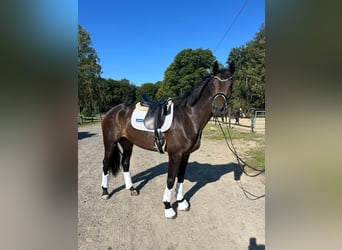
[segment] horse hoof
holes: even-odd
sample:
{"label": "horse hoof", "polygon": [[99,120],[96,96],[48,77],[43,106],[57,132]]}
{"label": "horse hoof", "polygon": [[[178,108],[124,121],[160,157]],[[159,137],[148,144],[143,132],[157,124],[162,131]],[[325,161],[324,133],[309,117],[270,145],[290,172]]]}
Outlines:
{"label": "horse hoof", "polygon": [[183,201],[178,201],[178,210],[183,211],[188,211],[190,210],[190,206],[188,202],[186,202],[188,201],[184,199]]}
{"label": "horse hoof", "polygon": [[188,206],[188,207],[180,211],[189,211],[190,210],[190,206]]}
{"label": "horse hoof", "polygon": [[130,188],[131,194],[131,196],[138,196],[139,195],[139,191],[133,187]]}
{"label": "horse hoof", "polygon": [[100,197],[104,200],[108,200],[109,199],[109,195],[107,194],[103,195]]}
{"label": "horse hoof", "polygon": [[167,217],[167,219],[176,219],[177,215],[176,213],[175,215],[171,217]]}
{"label": "horse hoof", "polygon": [[168,219],[175,219],[177,216],[176,212],[172,209],[174,208],[171,208],[163,210],[165,211],[165,217]]}

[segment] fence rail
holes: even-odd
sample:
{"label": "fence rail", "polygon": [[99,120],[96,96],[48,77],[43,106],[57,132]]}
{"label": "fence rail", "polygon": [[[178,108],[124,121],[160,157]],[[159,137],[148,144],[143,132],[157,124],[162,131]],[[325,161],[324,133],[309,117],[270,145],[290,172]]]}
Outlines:
{"label": "fence rail", "polygon": [[221,116],[217,118],[223,121],[221,122],[228,124],[229,128],[233,126],[237,128],[245,130],[249,130],[253,133],[258,132],[265,133],[265,126],[266,114],[264,110],[257,110],[253,112],[251,117],[246,117],[240,113],[238,113],[234,110],[228,109],[227,114]]}
{"label": "fence rail", "polygon": [[102,121],[102,116],[101,114],[98,116],[93,116],[89,117],[81,115],[78,115],[78,124],[88,123],[93,122],[97,122]]}

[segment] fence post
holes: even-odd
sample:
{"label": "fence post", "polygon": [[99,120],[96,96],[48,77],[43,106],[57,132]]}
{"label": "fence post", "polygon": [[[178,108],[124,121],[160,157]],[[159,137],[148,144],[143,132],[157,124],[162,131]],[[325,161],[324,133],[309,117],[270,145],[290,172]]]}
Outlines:
{"label": "fence post", "polygon": [[229,124],[229,128],[231,128],[231,107],[228,108]]}
{"label": "fence post", "polygon": [[251,115],[251,130],[253,134],[255,131],[256,116],[256,112],[255,111],[253,115]]}

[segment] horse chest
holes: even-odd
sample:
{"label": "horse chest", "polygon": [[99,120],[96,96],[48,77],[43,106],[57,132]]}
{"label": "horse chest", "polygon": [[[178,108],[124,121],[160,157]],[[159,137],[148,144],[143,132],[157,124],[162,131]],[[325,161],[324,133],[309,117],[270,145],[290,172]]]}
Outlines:
{"label": "horse chest", "polygon": [[190,152],[193,152],[197,150],[197,148],[198,150],[201,144],[201,139],[202,133],[199,133],[197,136],[197,137],[195,141],[190,150]]}

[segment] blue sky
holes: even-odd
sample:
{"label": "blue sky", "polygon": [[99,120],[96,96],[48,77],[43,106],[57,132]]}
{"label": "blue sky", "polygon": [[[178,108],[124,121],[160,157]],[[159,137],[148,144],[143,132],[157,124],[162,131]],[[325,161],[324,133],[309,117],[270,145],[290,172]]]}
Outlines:
{"label": "blue sky", "polygon": [[[95,49],[100,59],[100,64],[102,68],[102,77],[119,80],[125,78],[137,86],[149,82],[154,83],[163,79],[165,70],[173,61],[175,56],[184,49],[188,48],[195,49],[199,48],[211,50],[218,61],[225,65],[229,54],[232,48],[241,46],[253,39],[255,34],[265,22],[265,0],[249,0],[229,31],[228,29],[247,0],[148,0],[143,1],[137,0],[79,0],[78,7],[78,16],[79,24],[89,32],[92,40],[92,45]],[[217,46],[226,33],[224,40]]]}

